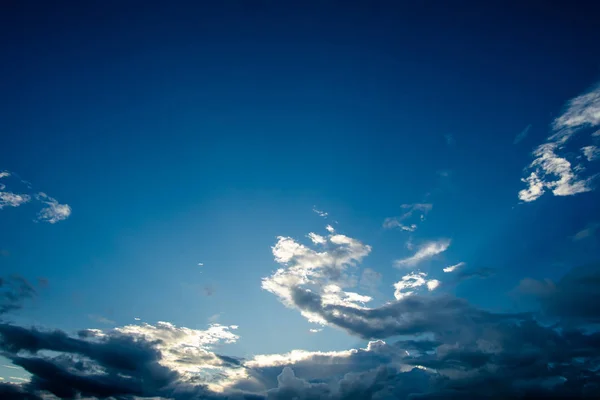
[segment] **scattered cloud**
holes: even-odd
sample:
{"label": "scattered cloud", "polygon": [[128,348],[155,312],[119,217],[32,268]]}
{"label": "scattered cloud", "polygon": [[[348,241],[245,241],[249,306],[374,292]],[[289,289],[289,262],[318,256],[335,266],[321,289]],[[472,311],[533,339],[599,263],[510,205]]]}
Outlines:
{"label": "scattered cloud", "polygon": [[439,286],[441,282],[437,280],[433,279],[429,280],[426,273],[422,272],[412,272],[402,277],[402,279],[393,285],[395,289],[394,296],[396,300],[400,300],[406,297],[414,294],[417,289],[425,285],[429,291],[433,291]]}
{"label": "scattered cloud", "polygon": [[204,263],[200,262],[196,265],[200,266],[204,266]]}
{"label": "scattered cloud", "polygon": [[0,191],[0,210],[6,207],[17,207],[30,201],[31,197],[25,194],[17,194],[9,192]]}
{"label": "scattered cloud", "polygon": [[581,148],[581,150],[588,161],[594,161],[600,158],[600,148],[597,148],[599,147],[592,145],[588,145],[590,146],[585,146]]}
{"label": "scattered cloud", "polygon": [[[383,223],[383,227],[386,229],[398,228],[404,231],[413,232],[418,228],[416,222],[423,222],[427,213],[432,210],[432,204],[428,203],[416,203],[414,204],[402,204],[401,208],[406,211],[400,216],[386,218]],[[416,219],[413,217],[419,217]]]}
{"label": "scattered cloud", "polygon": [[319,210],[315,207],[311,210],[321,217],[326,218],[327,218],[328,214],[327,212]]}
{"label": "scattered cloud", "polygon": [[138,317],[134,317],[135,322],[136,321],[140,321],[141,319]]}
{"label": "scattered cloud", "polygon": [[465,264],[465,262],[459,262],[459,263],[449,266],[443,269],[443,272],[447,273],[452,272],[459,268],[463,267]]}
{"label": "scattered cloud", "polygon": [[[571,162],[566,157],[559,154],[565,151],[565,146],[576,133],[581,130],[598,126],[600,122],[600,84],[590,91],[569,101],[563,114],[554,120],[552,126],[553,133],[548,137],[547,141],[536,148],[533,153],[534,159],[526,169],[528,176],[521,180],[527,184],[527,188],[519,191],[518,198],[525,202],[531,202],[536,200],[544,194],[547,188],[556,196],[568,196],[591,191],[591,182],[594,177],[581,177],[577,174],[583,168],[573,168]],[[593,146],[586,146],[587,151],[590,155],[594,154]],[[582,149],[588,159],[586,151]]]}
{"label": "scattered cloud", "polygon": [[335,231],[335,230],[331,225],[327,225],[326,228],[326,230],[330,233],[334,233]]}
{"label": "scattered cloud", "polygon": [[71,207],[67,204],[61,204],[55,199],[49,196],[42,192],[41,192],[36,195],[37,199],[47,205],[38,214],[38,220],[48,222],[52,224],[67,219],[71,214]]}
{"label": "scattered cloud", "polygon": [[596,222],[593,222],[588,224],[585,228],[578,232],[574,235],[572,240],[574,241],[578,241],[591,237],[593,237],[600,227],[600,223]]}
{"label": "scattered cloud", "polygon": [[421,246],[414,255],[404,259],[394,260],[394,266],[401,268],[404,267],[413,267],[420,263],[437,255],[445,251],[449,248],[451,241],[448,239],[441,239],[443,240],[429,242]]}
{"label": "scattered cloud", "polygon": [[519,143],[527,137],[532,126],[530,123],[529,125],[520,132],[514,139],[513,144],[515,144],[515,145]]}
{"label": "scattered cloud", "polygon": [[311,232],[311,233],[308,234],[308,236],[314,244],[325,244],[327,240],[322,236]]}
{"label": "scattered cloud", "polygon": [[[52,223],[52,224],[65,219],[69,217],[71,213],[70,205],[58,203],[54,198],[48,196],[42,192],[35,194],[18,193],[6,190],[6,184],[0,182],[0,210],[6,207],[18,207],[29,202],[33,199],[43,204],[43,208],[39,211],[37,220]],[[9,171],[2,171],[0,174],[0,179],[14,177]],[[16,178],[19,184],[26,184],[27,189],[31,189],[31,185],[27,182]]]}
{"label": "scattered cloud", "polygon": [[321,328],[319,329],[309,329],[309,332],[312,333],[317,333],[322,331],[323,329]]}

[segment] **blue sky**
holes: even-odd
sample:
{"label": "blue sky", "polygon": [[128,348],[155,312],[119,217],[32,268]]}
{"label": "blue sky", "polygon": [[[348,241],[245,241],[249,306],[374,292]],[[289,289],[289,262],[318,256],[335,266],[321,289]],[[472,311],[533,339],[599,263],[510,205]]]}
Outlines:
{"label": "blue sky", "polygon": [[[430,335],[440,340],[437,355],[458,344],[442,340],[441,332],[466,325],[441,314],[457,298],[475,313],[486,312],[506,318],[526,315],[540,324],[558,319],[569,329],[590,328],[597,314],[575,323],[563,309],[599,299],[600,289],[572,290],[569,275],[582,265],[595,277],[600,264],[598,175],[600,167],[600,56],[595,52],[600,34],[593,17],[599,11],[591,4],[548,6],[542,2],[477,3],[307,2],[300,4],[265,1],[169,6],[161,2],[88,4],[28,2],[10,5],[0,18],[0,38],[4,55],[0,96],[0,264],[2,293],[3,381],[12,382],[0,390],[71,396],[39,384],[45,378],[27,363],[36,358],[63,366],[43,351],[74,353],[59,346],[35,349],[10,345],[9,329],[23,328],[38,334],[58,329],[69,336],[90,328],[104,331],[96,340],[163,339],[162,366],[177,371],[191,396],[261,396],[284,399],[308,389],[317,391],[328,378],[339,383],[328,395],[344,398],[339,381],[383,365],[375,339],[389,343]],[[220,365],[228,380],[208,383],[208,392],[189,389],[192,373],[164,355],[172,342],[164,334],[183,335],[203,354],[223,354],[245,360],[244,369]],[[391,355],[397,374],[431,374],[458,379],[440,367],[409,368]],[[357,367],[310,377],[304,370],[334,363]],[[125,394],[176,398],[176,394],[146,387]],[[295,350],[309,351],[300,359],[259,358]],[[414,312],[438,322],[398,325]],[[502,388],[522,394],[521,377],[512,376]],[[447,393],[450,389],[428,384],[413,393]],[[74,395],[103,398],[74,385]],[[409,398],[397,391],[372,398]],[[567,371],[543,378],[571,380]],[[316,352],[336,352],[326,364]],[[576,293],[584,299],[565,301],[564,293]],[[600,382],[579,382],[570,386],[581,389]],[[376,316],[393,309],[393,317]]]}

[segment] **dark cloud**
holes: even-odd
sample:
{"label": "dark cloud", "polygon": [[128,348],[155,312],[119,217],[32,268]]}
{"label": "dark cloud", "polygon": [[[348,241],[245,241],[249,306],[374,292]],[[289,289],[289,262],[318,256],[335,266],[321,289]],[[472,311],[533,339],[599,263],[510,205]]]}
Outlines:
{"label": "dark cloud", "polygon": [[371,309],[332,304],[324,304],[320,295],[309,290],[294,287],[292,291],[292,298],[295,304],[299,309],[316,314],[331,324],[344,329],[350,333],[366,339],[379,338],[385,338],[397,335],[407,335],[431,332],[441,332],[452,333],[459,336],[467,329],[516,318],[521,318],[525,316],[520,314],[496,314],[477,309],[471,306],[464,300],[447,295],[433,297],[427,296],[412,295],[395,302],[389,303],[381,307]]}
{"label": "dark cloud", "polygon": [[539,301],[544,315],[551,317],[559,318],[563,321],[579,324],[600,323],[600,279],[600,263],[595,263],[573,269],[556,283],[549,280],[536,280],[527,278],[520,282],[518,289],[521,294],[532,296]]}
{"label": "dark cloud", "polygon": [[22,387],[21,385],[8,383],[0,383],[0,398],[4,400],[43,400],[40,396],[28,392],[26,388]]}
{"label": "dark cloud", "polygon": [[[440,399],[600,399],[600,332],[588,329],[599,318],[593,304],[599,304],[600,276],[596,264],[575,269],[558,282],[528,280],[521,283],[518,290],[537,299],[544,314],[556,318],[552,325],[539,323],[535,314],[497,314],[478,309],[461,299],[449,296],[425,297],[414,295],[378,308],[369,309],[323,303],[320,295],[300,288],[293,292],[293,300],[301,310],[316,314],[330,323],[362,338],[399,337],[389,344],[379,340],[370,342],[366,348],[342,352],[290,354],[260,359],[244,359],[213,353],[203,353],[202,360],[222,369],[224,377],[228,371],[243,371],[247,377],[234,381],[221,393],[210,391],[207,378],[200,376],[191,381],[182,379],[181,374],[164,363],[165,352],[158,347],[165,342],[128,334],[126,330],[83,330],[73,337],[59,330],[49,331],[0,323],[0,349],[3,355],[32,375],[31,382],[21,385],[0,385],[0,398],[41,399],[44,394],[51,393],[60,398],[132,399],[138,397],[158,397],[174,399],[329,399],[333,400]],[[199,362],[196,355],[177,360],[182,363]]]}
{"label": "dark cloud", "polygon": [[12,275],[8,277],[0,277],[0,315],[9,312],[22,308],[25,300],[33,298],[35,296],[36,292],[32,285],[22,277],[17,275]]}
{"label": "dark cloud", "polygon": [[492,277],[496,274],[496,270],[492,268],[484,267],[479,268],[470,268],[460,269],[453,274],[457,282],[467,280],[473,278],[477,278],[484,279]]}

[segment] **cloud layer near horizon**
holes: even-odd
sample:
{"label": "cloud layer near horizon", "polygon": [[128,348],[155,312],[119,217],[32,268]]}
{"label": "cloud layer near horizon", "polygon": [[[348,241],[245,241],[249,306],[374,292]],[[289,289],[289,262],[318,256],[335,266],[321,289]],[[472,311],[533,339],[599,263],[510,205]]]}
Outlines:
{"label": "cloud layer near horizon", "polygon": [[[129,325],[108,330],[87,329],[72,335],[62,331],[23,327],[4,322],[0,323],[0,347],[3,355],[32,375],[32,381],[20,384],[0,383],[0,394],[3,398],[36,399],[48,398],[50,393],[59,398],[263,399],[443,399],[472,398],[504,399],[509,398],[596,398],[600,393],[600,378],[595,371],[600,367],[600,333],[586,328],[600,320],[600,313],[595,305],[600,299],[600,264],[575,269],[558,282],[524,279],[516,290],[519,294],[540,303],[541,317],[553,319],[553,325],[542,325],[529,315],[494,314],[477,309],[463,300],[444,296],[430,297],[408,296],[397,302],[361,315],[376,320],[389,310],[404,310],[405,314],[389,313],[387,319],[400,319],[415,313],[433,315],[412,334],[388,343],[381,340],[372,341],[364,348],[327,352],[292,351],[284,354],[257,355],[247,360],[216,353],[214,345],[241,340],[234,332],[236,327],[213,324],[203,331],[165,323]],[[16,285],[10,300],[31,294]],[[394,336],[397,332],[391,331],[381,336]]]}

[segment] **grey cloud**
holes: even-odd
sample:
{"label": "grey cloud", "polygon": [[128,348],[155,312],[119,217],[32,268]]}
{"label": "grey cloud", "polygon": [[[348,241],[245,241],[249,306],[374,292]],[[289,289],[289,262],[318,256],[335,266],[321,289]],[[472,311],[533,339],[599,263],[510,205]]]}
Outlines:
{"label": "grey cloud", "polygon": [[22,277],[17,275],[12,275],[7,277],[0,277],[0,315],[22,308],[25,300],[33,298],[35,296],[36,292],[32,285]]}
{"label": "grey cloud", "polygon": [[[31,382],[18,386],[0,385],[0,394],[8,393],[15,398],[39,399],[48,392],[62,398],[88,397],[122,399],[153,397],[178,399],[328,399],[332,400],[371,399],[522,399],[543,398],[572,399],[597,398],[600,394],[600,332],[589,332],[581,328],[598,320],[599,314],[594,309],[600,295],[600,277],[598,264],[574,269],[558,282],[527,280],[521,283],[518,290],[539,299],[544,314],[550,314],[558,320],[552,326],[541,325],[531,314],[497,314],[478,309],[461,299],[449,296],[423,297],[416,295],[373,309],[323,303],[321,295],[302,288],[293,289],[294,303],[361,338],[402,336],[391,344],[379,340],[370,342],[366,348],[340,352],[322,352],[256,357],[249,360],[208,352],[201,353],[203,362],[209,362],[224,375],[229,371],[243,371],[246,375],[220,393],[210,390],[206,379],[183,380],[181,374],[164,363],[165,352],[160,349],[172,336],[146,337],[132,334],[145,326],[110,331],[84,330],[75,338],[61,331],[46,331],[0,323],[0,348],[4,355],[33,375]],[[169,334],[182,333],[171,325],[164,323]],[[198,362],[196,357],[176,362]],[[46,351],[57,352],[59,356],[51,355]]]}
{"label": "grey cloud", "polygon": [[545,315],[552,317],[557,317],[575,323],[583,323],[587,324],[600,322],[600,308],[596,305],[600,304],[600,264],[596,263],[575,268],[565,275],[562,279],[555,283],[549,280],[543,280],[525,279],[521,281],[518,289],[521,293],[535,297],[539,302]]}

